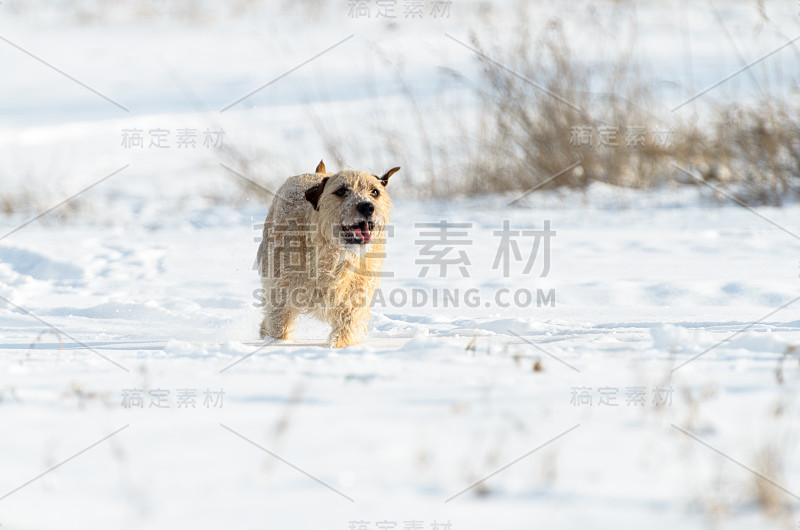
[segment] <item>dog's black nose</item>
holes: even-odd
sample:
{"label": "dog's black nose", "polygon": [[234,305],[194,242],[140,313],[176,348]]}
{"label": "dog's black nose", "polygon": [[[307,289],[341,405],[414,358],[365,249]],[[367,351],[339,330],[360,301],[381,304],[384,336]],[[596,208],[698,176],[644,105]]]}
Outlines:
{"label": "dog's black nose", "polygon": [[357,204],[357,211],[361,214],[366,217],[370,217],[374,212],[375,208],[373,204],[369,202],[362,202]]}

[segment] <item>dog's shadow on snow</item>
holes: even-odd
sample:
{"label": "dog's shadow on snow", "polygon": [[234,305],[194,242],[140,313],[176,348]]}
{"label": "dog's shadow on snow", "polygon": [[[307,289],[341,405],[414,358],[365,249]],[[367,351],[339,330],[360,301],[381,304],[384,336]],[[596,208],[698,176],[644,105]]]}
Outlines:
{"label": "dog's shadow on snow", "polygon": [[244,341],[241,343],[248,346],[259,347],[321,347],[330,349],[329,343],[323,339],[294,339],[296,340],[284,341],[269,340],[261,341]]}

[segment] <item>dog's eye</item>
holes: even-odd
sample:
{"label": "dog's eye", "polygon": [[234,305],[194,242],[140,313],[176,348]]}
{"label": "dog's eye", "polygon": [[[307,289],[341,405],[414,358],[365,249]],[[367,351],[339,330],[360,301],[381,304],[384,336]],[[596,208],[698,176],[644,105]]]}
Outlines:
{"label": "dog's eye", "polygon": [[380,192],[378,189],[374,189],[371,191],[371,195],[376,198],[380,196]]}
{"label": "dog's eye", "polygon": [[344,187],[342,187],[335,191],[334,194],[340,197],[344,197],[347,193],[347,189]]}

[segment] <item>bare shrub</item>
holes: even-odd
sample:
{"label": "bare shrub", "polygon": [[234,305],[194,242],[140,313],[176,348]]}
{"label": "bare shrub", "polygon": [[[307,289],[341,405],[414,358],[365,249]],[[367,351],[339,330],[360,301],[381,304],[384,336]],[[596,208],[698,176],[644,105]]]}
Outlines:
{"label": "bare shrub", "polygon": [[[730,189],[735,200],[748,204],[781,204],[785,199],[800,197],[800,116],[788,102],[769,97],[752,104],[734,104],[713,108],[709,120],[680,120],[657,108],[646,74],[624,55],[613,66],[583,65],[572,52],[559,21],[552,22],[539,38],[532,42],[526,18],[522,15],[517,29],[518,41],[508,49],[486,48],[474,33],[470,42],[480,52],[481,80],[479,94],[484,106],[483,148],[471,161],[465,191],[473,193],[566,187],[582,189],[594,180],[628,188],[648,189],[666,184],[714,182]],[[641,138],[634,126],[648,125],[647,130],[665,130],[665,138]],[[586,146],[579,135],[587,128],[593,136]],[[575,168],[563,171],[579,161]]]}

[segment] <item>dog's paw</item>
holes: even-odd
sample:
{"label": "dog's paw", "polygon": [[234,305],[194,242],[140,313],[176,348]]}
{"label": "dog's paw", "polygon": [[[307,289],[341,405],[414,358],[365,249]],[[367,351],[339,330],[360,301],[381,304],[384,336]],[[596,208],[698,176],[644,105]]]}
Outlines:
{"label": "dog's paw", "polygon": [[352,337],[341,335],[330,338],[330,347],[335,348],[343,348],[358,344],[362,341],[357,337]]}

